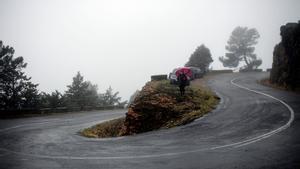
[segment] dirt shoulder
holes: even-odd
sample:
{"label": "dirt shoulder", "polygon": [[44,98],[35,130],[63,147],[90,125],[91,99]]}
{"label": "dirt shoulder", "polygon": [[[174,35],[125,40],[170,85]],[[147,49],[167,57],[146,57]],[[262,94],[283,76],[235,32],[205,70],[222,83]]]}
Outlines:
{"label": "dirt shoulder", "polygon": [[269,79],[270,78],[264,78],[266,79],[262,79],[257,82],[259,83],[266,86],[281,90],[292,92],[299,94],[300,94],[300,88],[299,88],[292,90],[285,86],[271,83]]}

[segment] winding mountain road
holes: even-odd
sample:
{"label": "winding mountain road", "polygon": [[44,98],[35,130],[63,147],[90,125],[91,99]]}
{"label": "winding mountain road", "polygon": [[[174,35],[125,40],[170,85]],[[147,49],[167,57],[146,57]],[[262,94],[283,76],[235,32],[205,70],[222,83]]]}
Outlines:
{"label": "winding mountain road", "polygon": [[300,95],[291,92],[281,91],[258,84],[257,80],[267,76],[267,73],[234,73],[215,75],[209,80],[208,85],[221,97],[221,101],[217,109],[203,117],[187,125],[165,130],[154,131],[132,136],[108,139],[95,139],[85,138],[78,135],[78,131],[84,128],[100,122],[125,115],[125,110],[111,110],[54,115],[39,117],[18,119],[0,120],[0,169],[79,169],[118,168],[123,169],[148,168],[155,169],[164,168],[177,169],[181,168],[196,169],[230,169],[234,168],[241,169],[293,169],[300,168]]}

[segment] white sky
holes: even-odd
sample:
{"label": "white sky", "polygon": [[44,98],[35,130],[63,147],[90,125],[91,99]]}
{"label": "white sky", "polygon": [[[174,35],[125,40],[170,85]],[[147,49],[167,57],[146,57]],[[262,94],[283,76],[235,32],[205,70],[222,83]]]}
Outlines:
{"label": "white sky", "polygon": [[300,0],[294,0],[6,0],[0,0],[0,39],[4,44],[14,47],[16,51],[15,56],[23,56],[28,64],[26,71],[27,75],[32,77],[32,81],[39,84],[38,88],[42,91],[50,92],[56,89],[62,92],[67,90],[66,86],[72,82],[72,78],[78,70],[86,79],[98,85],[100,93],[111,85],[114,90],[119,92],[124,101],[137,89],[141,88],[150,78],[154,74],[167,74],[174,68],[184,65],[195,48],[203,43],[210,49],[214,60],[212,65],[214,69],[223,69],[222,65],[217,58],[224,55],[226,43],[233,29],[238,26],[256,27],[261,36],[255,52],[263,61],[261,68],[271,68],[273,48],[280,40],[280,26],[289,22],[297,22],[300,18]]}

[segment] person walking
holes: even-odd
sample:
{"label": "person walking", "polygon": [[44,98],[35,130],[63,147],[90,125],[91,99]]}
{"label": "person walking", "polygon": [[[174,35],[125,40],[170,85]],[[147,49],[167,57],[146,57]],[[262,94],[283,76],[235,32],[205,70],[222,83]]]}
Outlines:
{"label": "person walking", "polygon": [[188,79],[186,75],[182,72],[181,72],[177,78],[180,91],[180,95],[183,96],[185,93],[185,86],[189,85],[188,84]]}

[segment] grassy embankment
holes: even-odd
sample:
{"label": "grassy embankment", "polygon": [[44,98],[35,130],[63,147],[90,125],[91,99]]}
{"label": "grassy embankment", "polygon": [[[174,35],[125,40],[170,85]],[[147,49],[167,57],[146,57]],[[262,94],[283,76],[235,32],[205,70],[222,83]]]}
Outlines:
{"label": "grassy embankment", "polygon": [[[190,86],[186,87],[186,93],[184,96],[180,96],[178,88],[176,85],[171,85],[168,80],[156,81],[148,82],[140,93],[141,97],[137,97],[134,103],[137,103],[137,105],[144,105],[143,102],[145,102],[145,105],[149,105],[149,100],[152,102],[157,102],[152,104],[150,103],[152,112],[151,113],[155,112],[155,106],[159,105],[158,106],[158,110],[165,105],[162,104],[168,104],[171,108],[170,112],[163,113],[159,112],[160,120],[162,121],[159,125],[154,127],[153,130],[160,128],[169,128],[186,124],[191,122],[209,112],[213,110],[219,101],[218,97],[206,87],[204,86],[203,79],[199,79],[192,82]],[[128,134],[124,134],[125,117],[116,119],[110,121],[104,122],[94,126],[85,129],[80,132],[83,136],[90,137],[98,138],[113,137],[122,136]],[[139,106],[138,110],[143,111],[143,108],[148,111],[149,107],[143,107]],[[151,94],[146,92],[145,87],[149,92],[149,88],[152,90]],[[158,94],[161,99],[156,100]],[[149,97],[150,99],[145,99],[145,97]],[[143,113],[138,112],[143,115]],[[143,90],[145,91],[143,94]],[[158,101],[163,100],[165,101]]]}

